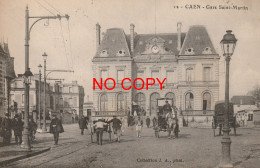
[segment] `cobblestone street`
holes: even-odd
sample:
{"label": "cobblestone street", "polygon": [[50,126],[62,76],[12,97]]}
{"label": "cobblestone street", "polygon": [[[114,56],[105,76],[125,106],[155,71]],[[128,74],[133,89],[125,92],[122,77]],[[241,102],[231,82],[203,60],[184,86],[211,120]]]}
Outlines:
{"label": "cobblestone street", "polygon": [[[109,144],[109,137],[108,133],[104,132],[104,143],[101,147],[95,143],[91,143],[91,139],[89,134],[81,135],[77,125],[65,125],[65,133],[61,134],[60,141],[58,146],[54,146],[51,134],[44,134],[38,135],[38,144],[44,139],[44,145],[53,147],[50,151],[34,157],[12,163],[7,167],[83,167],[98,167],[113,168],[115,167],[122,168],[161,167],[213,167],[218,165],[221,155],[221,136],[213,137],[213,133],[212,129],[189,128],[182,128],[178,139],[168,139],[166,132],[160,132],[160,138],[156,139],[152,128],[144,128],[142,134],[142,138],[137,138],[134,127],[130,127],[124,132],[120,143],[114,142]],[[231,148],[232,161],[236,167],[241,167],[256,168],[260,163],[260,129],[238,129],[238,136],[231,136],[232,141]]]}

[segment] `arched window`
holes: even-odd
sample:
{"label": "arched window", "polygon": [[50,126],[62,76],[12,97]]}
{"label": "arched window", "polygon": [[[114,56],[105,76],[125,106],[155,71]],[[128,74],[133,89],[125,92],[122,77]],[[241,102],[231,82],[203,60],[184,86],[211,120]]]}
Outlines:
{"label": "arched window", "polygon": [[100,111],[107,111],[108,107],[107,101],[108,103],[107,95],[106,94],[102,94],[100,97]]}
{"label": "arched window", "polygon": [[155,116],[156,114],[156,112],[157,108],[156,110],[157,106],[157,99],[161,97],[160,96],[159,93],[155,93],[157,92],[153,93],[152,92],[150,99],[150,115]]}
{"label": "arched window", "polygon": [[203,110],[211,110],[211,96],[209,92],[205,92],[203,95]]}
{"label": "arched window", "polygon": [[192,93],[190,92],[188,92],[185,96],[185,109],[188,110],[193,110],[194,108],[194,97]]}
{"label": "arched window", "polygon": [[125,106],[124,95],[121,93],[120,92],[117,96],[117,111],[124,111],[125,110]]}
{"label": "arched window", "polygon": [[167,92],[169,93],[166,93],[165,97],[168,98],[173,99],[173,105],[175,105],[175,94],[171,92]]}
{"label": "arched window", "polygon": [[135,101],[139,107],[144,109],[145,111],[146,109],[146,98],[144,94],[142,93],[138,93],[137,95],[136,93],[135,100]]}

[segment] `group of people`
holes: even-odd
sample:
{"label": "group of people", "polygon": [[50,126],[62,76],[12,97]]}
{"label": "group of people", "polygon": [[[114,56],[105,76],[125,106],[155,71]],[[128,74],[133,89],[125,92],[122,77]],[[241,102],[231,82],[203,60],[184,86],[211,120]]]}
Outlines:
{"label": "group of people", "polygon": [[[24,126],[24,121],[23,123],[21,114],[15,114],[15,115],[12,119],[9,114],[10,113],[5,113],[5,117],[3,118],[2,119],[0,123],[0,129],[1,135],[3,138],[3,145],[8,145],[11,143],[12,131],[12,129],[15,137],[15,141],[17,145],[21,145],[22,141],[23,130]],[[29,139],[30,141],[34,141],[37,128],[37,124],[34,121],[32,117],[31,118],[30,116],[28,125],[29,135]]]}
{"label": "group of people", "polygon": [[105,128],[108,129],[108,125],[111,123],[112,123],[112,127],[115,139],[116,142],[120,143],[120,137],[122,133],[121,130],[122,132],[122,123],[120,119],[119,119],[115,116],[113,116],[113,119],[109,120],[99,119],[93,123],[95,124],[93,125],[97,136],[97,143],[100,145],[102,145],[102,142],[103,132]]}

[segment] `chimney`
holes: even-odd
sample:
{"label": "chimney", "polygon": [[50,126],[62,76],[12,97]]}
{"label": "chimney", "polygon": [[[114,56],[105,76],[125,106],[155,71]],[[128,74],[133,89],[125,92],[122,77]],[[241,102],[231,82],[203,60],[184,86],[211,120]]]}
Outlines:
{"label": "chimney", "polygon": [[130,24],[130,39],[131,49],[131,53],[135,52],[134,51],[134,26],[135,28],[134,24]]}
{"label": "chimney", "polygon": [[98,50],[100,43],[100,28],[101,28],[98,22],[96,25],[96,50]]}
{"label": "chimney", "polygon": [[87,102],[89,102],[89,95],[87,95]]}
{"label": "chimney", "polygon": [[177,50],[179,50],[180,52],[181,46],[181,29],[182,23],[180,22],[178,22],[177,25],[178,39]]}

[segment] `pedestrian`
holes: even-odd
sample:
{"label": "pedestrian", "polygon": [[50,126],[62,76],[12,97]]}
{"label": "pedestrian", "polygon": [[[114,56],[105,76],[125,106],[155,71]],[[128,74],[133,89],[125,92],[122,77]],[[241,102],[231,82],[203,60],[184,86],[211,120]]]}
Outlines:
{"label": "pedestrian", "polygon": [[137,113],[135,109],[134,112],[134,116],[137,116]]}
{"label": "pedestrian", "polygon": [[115,138],[115,141],[120,143],[120,139],[121,133],[122,122],[117,118],[115,117],[117,116],[113,116],[113,120],[112,118],[109,122],[108,120],[108,123],[112,123],[112,126]]}
{"label": "pedestrian", "polygon": [[14,133],[16,145],[21,145],[22,141],[22,136],[23,126],[24,124],[22,120],[20,115],[17,114],[16,113],[12,122],[12,126]]}
{"label": "pedestrian", "polygon": [[30,135],[29,133],[30,137],[30,140],[31,142],[35,140],[36,140],[35,135],[38,127],[34,120],[33,119],[32,115],[29,119],[29,126],[28,124],[29,131]]}
{"label": "pedestrian", "polygon": [[50,134],[51,132],[54,136],[55,145],[58,145],[59,135],[59,133],[65,132],[64,131],[60,118],[59,120],[57,117],[58,116],[54,114],[50,124]]}
{"label": "pedestrian", "polygon": [[166,100],[164,105],[163,108],[163,116],[164,118],[166,114],[170,112],[172,112],[172,108],[168,101],[169,100]]}
{"label": "pedestrian", "polygon": [[86,118],[84,116],[83,114],[79,120],[79,127],[81,130],[81,135],[85,134],[84,133],[84,129],[86,129]]}
{"label": "pedestrian", "polygon": [[155,116],[154,117],[152,121],[153,121],[153,126],[155,129],[156,123],[157,125],[157,120]]}
{"label": "pedestrian", "polygon": [[[166,115],[167,128],[168,132],[168,136],[169,140],[171,137],[171,133],[172,131],[174,135],[174,130],[176,127],[176,119],[173,114],[172,112],[168,112]],[[175,137],[173,134],[173,139],[175,139]]]}
{"label": "pedestrian", "polygon": [[97,119],[99,120],[95,122],[94,125],[97,137],[97,143],[98,145],[102,145],[102,141],[103,137],[104,126],[106,125],[105,121],[102,119]]}
{"label": "pedestrian", "polygon": [[136,125],[137,137],[140,138],[141,137],[141,133],[143,125],[143,121],[141,119],[139,115],[138,118],[136,121]]}
{"label": "pedestrian", "polygon": [[5,145],[9,145],[11,140],[12,132],[11,133],[12,122],[10,118],[8,117],[10,117],[9,113],[5,113],[5,117],[2,120],[1,126],[2,130],[3,138],[3,144]]}
{"label": "pedestrian", "polygon": [[146,121],[147,128],[149,128],[150,124],[150,120],[149,116],[147,116]]}

